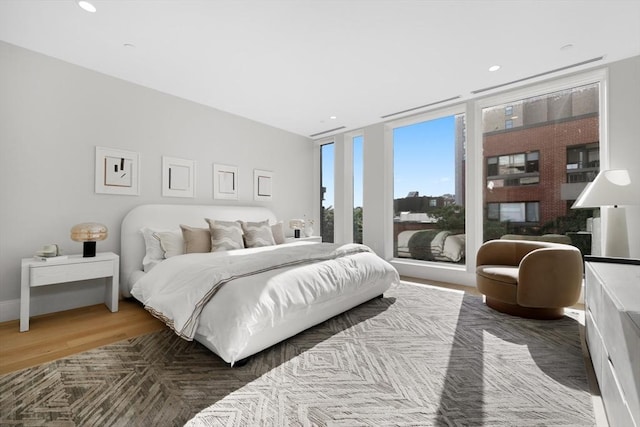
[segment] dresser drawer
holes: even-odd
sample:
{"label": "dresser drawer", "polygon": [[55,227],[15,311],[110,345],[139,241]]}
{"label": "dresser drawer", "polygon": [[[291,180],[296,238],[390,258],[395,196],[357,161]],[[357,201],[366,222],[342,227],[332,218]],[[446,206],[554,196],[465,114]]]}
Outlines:
{"label": "dresser drawer", "polygon": [[30,283],[31,287],[41,286],[51,284],[107,277],[112,276],[114,272],[113,268],[114,264],[112,260],[106,260],[102,261],[87,262],[72,264],[51,265],[34,267],[30,268]]}
{"label": "dresser drawer", "polygon": [[610,427],[622,426],[627,426],[631,427],[635,425],[629,406],[621,389],[618,379],[618,374],[609,360],[604,360],[603,367],[602,381],[600,385],[601,392]]}

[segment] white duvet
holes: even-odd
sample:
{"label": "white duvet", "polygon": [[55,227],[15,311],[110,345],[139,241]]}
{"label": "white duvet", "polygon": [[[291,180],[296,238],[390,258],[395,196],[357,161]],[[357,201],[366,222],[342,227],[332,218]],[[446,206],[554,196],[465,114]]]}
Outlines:
{"label": "white duvet", "polygon": [[224,359],[232,363],[245,354],[252,338],[266,329],[279,327],[290,319],[299,319],[316,307],[339,302],[354,295],[365,294],[368,286],[376,286],[376,291],[385,290],[399,279],[396,270],[365,246],[354,244],[343,245],[325,244],[295,244],[222,252],[180,255],[163,261],[135,283],[130,292],[153,314],[161,319],[179,335],[189,340],[195,336]]}

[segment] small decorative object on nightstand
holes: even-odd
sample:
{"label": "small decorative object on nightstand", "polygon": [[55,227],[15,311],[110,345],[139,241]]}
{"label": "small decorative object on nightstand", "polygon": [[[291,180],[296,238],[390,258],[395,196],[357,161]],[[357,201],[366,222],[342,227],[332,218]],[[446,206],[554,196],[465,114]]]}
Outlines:
{"label": "small decorative object on nightstand", "polygon": [[95,257],[96,253],[96,241],[101,240],[105,240],[108,234],[107,226],[99,223],[82,223],[74,226],[71,230],[71,239],[75,241],[83,242],[83,257]]}
{"label": "small decorative object on nightstand", "polygon": [[305,223],[303,219],[291,219],[289,223],[290,228],[294,230],[294,237],[296,238],[300,238],[300,233],[303,228]]}
{"label": "small decorative object on nightstand", "polygon": [[309,237],[313,236],[314,228],[313,230],[314,220],[312,219],[305,219],[304,224],[304,233],[305,237]]}

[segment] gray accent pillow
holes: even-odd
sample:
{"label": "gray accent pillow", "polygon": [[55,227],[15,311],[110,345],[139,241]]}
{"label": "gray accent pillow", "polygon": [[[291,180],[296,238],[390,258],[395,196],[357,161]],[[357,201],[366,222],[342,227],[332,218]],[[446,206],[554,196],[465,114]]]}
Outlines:
{"label": "gray accent pillow", "polygon": [[191,253],[204,253],[211,252],[211,236],[209,228],[196,228],[181,224],[180,226],[184,242],[184,250],[186,254]]}
{"label": "gray accent pillow", "polygon": [[244,248],[243,234],[240,222],[236,221],[220,221],[206,218],[211,235],[211,252],[231,250]]}
{"label": "gray accent pillow", "polygon": [[267,220],[260,222],[240,222],[244,235],[245,246],[249,248],[269,246],[275,245],[275,242],[271,228]]}

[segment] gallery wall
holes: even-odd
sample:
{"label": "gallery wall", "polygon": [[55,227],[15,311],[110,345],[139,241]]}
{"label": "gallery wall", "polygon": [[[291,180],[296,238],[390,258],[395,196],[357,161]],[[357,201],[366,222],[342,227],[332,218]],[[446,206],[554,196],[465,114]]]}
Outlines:
{"label": "gallery wall", "polygon": [[[82,253],[82,243],[71,241],[69,232],[72,226],[80,222],[95,221],[105,224],[110,231],[107,240],[98,242],[98,251],[120,252],[120,221],[133,206],[151,203],[260,205],[271,208],[278,218],[286,221],[304,216],[314,219],[313,164],[313,145],[309,139],[218,110],[133,84],[5,43],[0,42],[0,256],[0,321],[18,318],[21,258],[30,257],[45,244],[56,243],[68,254]],[[95,146],[136,152],[140,158],[140,195],[134,196],[95,193]],[[32,292],[32,315],[103,302],[104,285],[98,281],[43,287]],[[195,196],[191,198],[162,197],[162,156],[195,160]],[[239,174],[238,200],[214,200],[212,179],[214,163],[236,166]],[[273,198],[269,201],[254,201],[253,176],[254,168],[273,172]]]}

